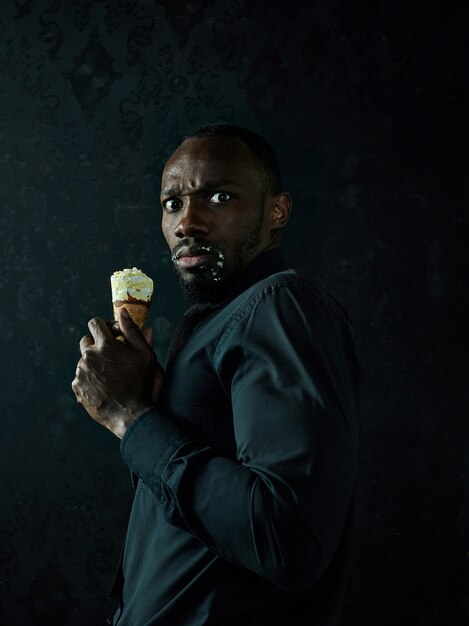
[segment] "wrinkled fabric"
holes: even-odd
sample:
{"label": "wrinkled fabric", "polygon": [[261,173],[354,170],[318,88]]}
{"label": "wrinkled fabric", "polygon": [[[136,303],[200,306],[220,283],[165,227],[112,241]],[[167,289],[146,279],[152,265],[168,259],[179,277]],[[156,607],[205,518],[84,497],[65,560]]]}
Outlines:
{"label": "wrinkled fabric", "polygon": [[349,319],[338,302],[302,273],[288,268],[277,250],[260,255],[226,301],[210,309],[169,359],[158,403],[135,420],[120,443],[123,459],[138,479],[120,570],[113,592],[121,602],[113,623],[120,626],[264,626],[328,626],[335,623],[345,586],[350,545],[358,440],[358,399],[359,373]]}

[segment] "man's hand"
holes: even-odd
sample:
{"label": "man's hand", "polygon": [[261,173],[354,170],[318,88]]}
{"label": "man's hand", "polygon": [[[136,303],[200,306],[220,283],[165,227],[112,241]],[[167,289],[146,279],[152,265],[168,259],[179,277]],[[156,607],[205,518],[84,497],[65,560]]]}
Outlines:
{"label": "man's hand", "polygon": [[78,402],[82,404],[91,417],[114,433],[117,437],[122,438],[128,428],[143,411],[155,404],[163,378],[163,370],[151,348],[153,330],[144,328],[143,334],[130,317],[123,306],[119,311],[119,327],[125,341],[117,340],[107,322],[103,319],[98,317],[91,319],[88,325],[92,336],[84,336],[80,342],[80,351],[82,356],[78,363],[72,387]]}

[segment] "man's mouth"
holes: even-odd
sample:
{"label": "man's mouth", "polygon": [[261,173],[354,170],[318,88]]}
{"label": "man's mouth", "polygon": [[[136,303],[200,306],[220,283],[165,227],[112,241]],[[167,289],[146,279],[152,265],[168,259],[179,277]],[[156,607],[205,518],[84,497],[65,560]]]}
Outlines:
{"label": "man's mouth", "polygon": [[183,282],[201,279],[207,283],[220,283],[223,279],[225,268],[225,258],[223,250],[219,246],[202,242],[194,243],[190,244],[181,244],[173,249],[171,259],[178,271],[180,278],[183,278]]}
{"label": "man's mouth", "polygon": [[193,268],[202,266],[206,264],[210,259],[213,255],[205,253],[206,254],[188,255],[184,254],[181,256],[176,257],[176,261],[177,265],[183,268]]}
{"label": "man's mouth", "polygon": [[186,269],[198,268],[202,267],[212,260],[216,251],[212,249],[209,245],[198,244],[196,245],[183,246],[173,253],[172,258],[173,261],[178,267]]}

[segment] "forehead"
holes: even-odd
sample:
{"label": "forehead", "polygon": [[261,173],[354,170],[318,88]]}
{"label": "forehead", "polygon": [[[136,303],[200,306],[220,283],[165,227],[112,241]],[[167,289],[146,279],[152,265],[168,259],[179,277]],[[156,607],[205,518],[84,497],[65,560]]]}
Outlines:
{"label": "forehead", "polygon": [[207,179],[214,180],[223,180],[227,179],[246,184],[255,184],[260,181],[259,168],[248,146],[238,138],[212,137],[195,137],[187,140],[181,144],[171,156],[164,169],[162,179],[164,187],[179,181],[187,181],[202,182]]}

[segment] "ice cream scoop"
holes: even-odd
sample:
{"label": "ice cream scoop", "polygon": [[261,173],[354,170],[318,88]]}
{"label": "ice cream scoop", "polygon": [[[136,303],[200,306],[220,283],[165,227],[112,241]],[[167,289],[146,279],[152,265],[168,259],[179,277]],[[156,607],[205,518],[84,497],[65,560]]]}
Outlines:
{"label": "ice cream scoop", "polygon": [[140,270],[135,267],[114,272],[111,276],[112,299],[113,303],[114,319],[118,321],[118,311],[120,307],[125,306],[134,322],[142,329],[148,314],[153,294],[153,280]]}

